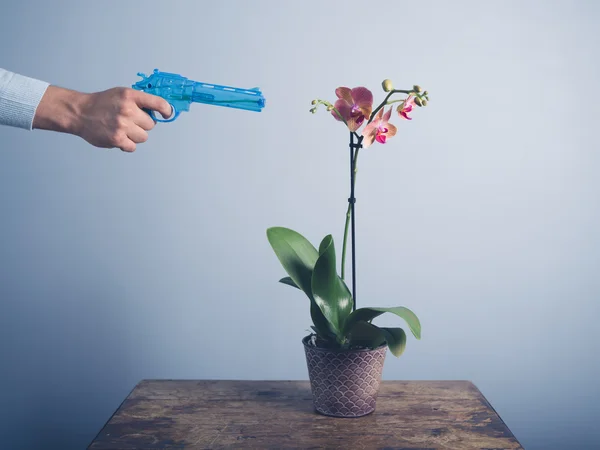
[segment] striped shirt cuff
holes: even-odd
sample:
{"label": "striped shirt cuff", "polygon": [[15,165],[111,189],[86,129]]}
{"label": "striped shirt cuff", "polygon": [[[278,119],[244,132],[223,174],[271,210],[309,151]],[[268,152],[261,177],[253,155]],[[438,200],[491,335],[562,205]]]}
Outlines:
{"label": "striped shirt cuff", "polygon": [[33,129],[33,120],[38,106],[44,94],[49,86],[49,83],[0,69],[0,125],[4,125],[31,130]]}

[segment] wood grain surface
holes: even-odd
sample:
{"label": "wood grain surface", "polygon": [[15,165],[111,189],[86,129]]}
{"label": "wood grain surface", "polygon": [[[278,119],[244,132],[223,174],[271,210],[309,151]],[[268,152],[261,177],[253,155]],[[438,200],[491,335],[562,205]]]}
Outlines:
{"label": "wood grain surface", "polygon": [[469,381],[382,381],[376,411],[364,418],[342,419],[323,416],[314,412],[309,381],[153,380],[144,380],[137,385],[89,446],[88,450],[195,449],[249,448],[258,449],[394,449],[401,450],[448,449],[464,450],[479,449],[494,450],[523,448],[479,390]]}

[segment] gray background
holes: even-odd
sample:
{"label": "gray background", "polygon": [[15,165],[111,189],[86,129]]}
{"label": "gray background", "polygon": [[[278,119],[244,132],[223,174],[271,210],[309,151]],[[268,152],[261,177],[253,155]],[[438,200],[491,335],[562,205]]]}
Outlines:
{"label": "gray background", "polygon": [[[196,104],[172,124],[159,124],[134,154],[93,148],[80,138],[40,131],[0,128],[0,270],[1,444],[6,449],[84,449],[139,379],[150,378],[308,379],[301,341],[311,323],[305,296],[276,282],[284,273],[265,237],[267,226],[291,226],[316,243],[332,232],[339,252],[348,190],[347,130],[322,110],[316,116],[307,112],[314,97],[334,100],[335,87],[365,85],[382,100],[381,80],[391,78],[399,88],[418,83],[431,92],[431,106],[414,112],[412,122],[393,121],[400,129],[395,139],[361,152],[357,182],[358,306],[409,306],[419,315],[423,326],[422,342],[409,336],[407,351],[399,360],[388,354],[384,379],[470,379],[483,391],[526,449],[591,449],[600,446],[599,429],[591,430],[600,412],[598,306],[599,215],[596,141],[599,115],[598,2],[482,1],[368,2],[349,1],[172,2],[147,0],[143,2],[2,2],[0,13],[0,67],[88,93],[138,81],[136,74],[157,68],[206,82],[263,89],[268,103],[262,114]],[[385,316],[378,324],[399,324]]]}

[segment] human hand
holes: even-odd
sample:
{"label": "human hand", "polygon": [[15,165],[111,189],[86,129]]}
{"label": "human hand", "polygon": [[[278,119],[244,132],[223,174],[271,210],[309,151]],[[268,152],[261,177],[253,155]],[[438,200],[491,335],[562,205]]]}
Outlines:
{"label": "human hand", "polygon": [[147,141],[149,131],[155,126],[155,122],[142,108],[157,111],[166,119],[172,115],[171,105],[161,97],[128,88],[119,87],[96,93],[86,94],[50,85],[39,105],[33,123],[34,128],[65,132],[79,136],[95,147],[106,148],[119,148],[126,153],[136,151],[136,145]]}

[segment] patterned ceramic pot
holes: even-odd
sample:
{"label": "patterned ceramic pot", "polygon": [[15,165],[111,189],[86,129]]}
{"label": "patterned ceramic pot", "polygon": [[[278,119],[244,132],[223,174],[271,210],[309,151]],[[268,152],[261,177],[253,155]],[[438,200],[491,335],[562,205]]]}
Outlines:
{"label": "patterned ceramic pot", "polygon": [[302,341],[304,345],[306,356],[314,406],[317,412],[325,415],[339,417],[360,417],[374,412],[387,348],[385,344],[376,349],[351,350],[326,349],[315,347],[308,343],[311,336],[306,336]]}

